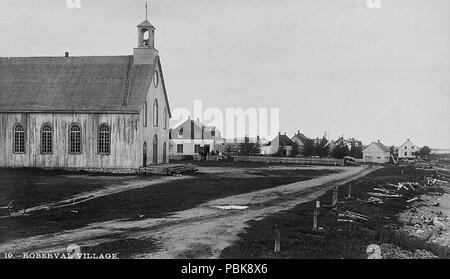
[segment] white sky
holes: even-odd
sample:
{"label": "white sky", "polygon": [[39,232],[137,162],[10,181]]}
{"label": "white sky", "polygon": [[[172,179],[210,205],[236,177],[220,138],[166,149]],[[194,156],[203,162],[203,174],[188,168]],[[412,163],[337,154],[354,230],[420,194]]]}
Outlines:
{"label": "white sky", "polygon": [[[401,145],[408,137],[419,146],[427,145],[450,149],[450,0],[381,0],[381,9],[369,9],[363,0],[150,0],[149,20],[156,28],[156,46],[160,51],[171,108],[186,107],[193,110],[193,99],[203,100],[203,106],[224,109],[228,107],[280,107],[280,130],[291,135],[298,130],[312,137],[322,136],[329,129],[333,139],[341,135],[362,139],[366,144],[379,139],[387,145]],[[66,0],[0,0],[0,56],[61,56],[68,50],[72,56],[91,55],[130,55],[137,42],[136,25],[145,18],[144,0],[81,0],[81,9],[67,9]]]}

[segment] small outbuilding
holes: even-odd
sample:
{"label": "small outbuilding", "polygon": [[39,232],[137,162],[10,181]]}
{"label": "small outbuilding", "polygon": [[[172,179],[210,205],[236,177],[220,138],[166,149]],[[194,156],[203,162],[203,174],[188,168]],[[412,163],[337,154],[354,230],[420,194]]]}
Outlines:
{"label": "small outbuilding", "polygon": [[385,163],[389,163],[391,155],[390,152],[389,148],[388,148],[379,141],[377,142],[373,142],[364,149],[363,150],[363,159],[364,163],[378,163],[380,164]]}

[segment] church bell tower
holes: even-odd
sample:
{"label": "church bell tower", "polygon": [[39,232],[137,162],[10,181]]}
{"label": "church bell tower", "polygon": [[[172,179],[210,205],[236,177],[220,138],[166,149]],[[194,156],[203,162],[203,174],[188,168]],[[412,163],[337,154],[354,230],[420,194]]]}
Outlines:
{"label": "church bell tower", "polygon": [[154,45],[155,31],[155,27],[147,20],[148,9],[147,2],[146,5],[146,19],[141,23],[137,26],[138,30],[138,46],[134,50],[134,64],[153,64],[155,59],[159,54],[157,50],[155,49]]}

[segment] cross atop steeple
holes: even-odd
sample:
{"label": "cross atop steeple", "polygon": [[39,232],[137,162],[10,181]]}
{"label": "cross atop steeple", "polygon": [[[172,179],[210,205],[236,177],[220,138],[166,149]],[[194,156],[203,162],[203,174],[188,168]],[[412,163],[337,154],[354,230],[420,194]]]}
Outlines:
{"label": "cross atop steeple", "polygon": [[147,0],[145,4],[146,12],[146,20],[148,20],[148,2]]}

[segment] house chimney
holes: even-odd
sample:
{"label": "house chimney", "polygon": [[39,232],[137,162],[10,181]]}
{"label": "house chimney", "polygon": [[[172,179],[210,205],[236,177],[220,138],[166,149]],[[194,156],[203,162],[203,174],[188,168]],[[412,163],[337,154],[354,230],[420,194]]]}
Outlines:
{"label": "house chimney", "polygon": [[69,57],[69,52],[65,52],[65,56],[66,58]]}
{"label": "house chimney", "polygon": [[300,131],[299,129],[297,134],[300,135]]}
{"label": "house chimney", "polygon": [[380,143],[380,140],[378,140],[378,143]]}

